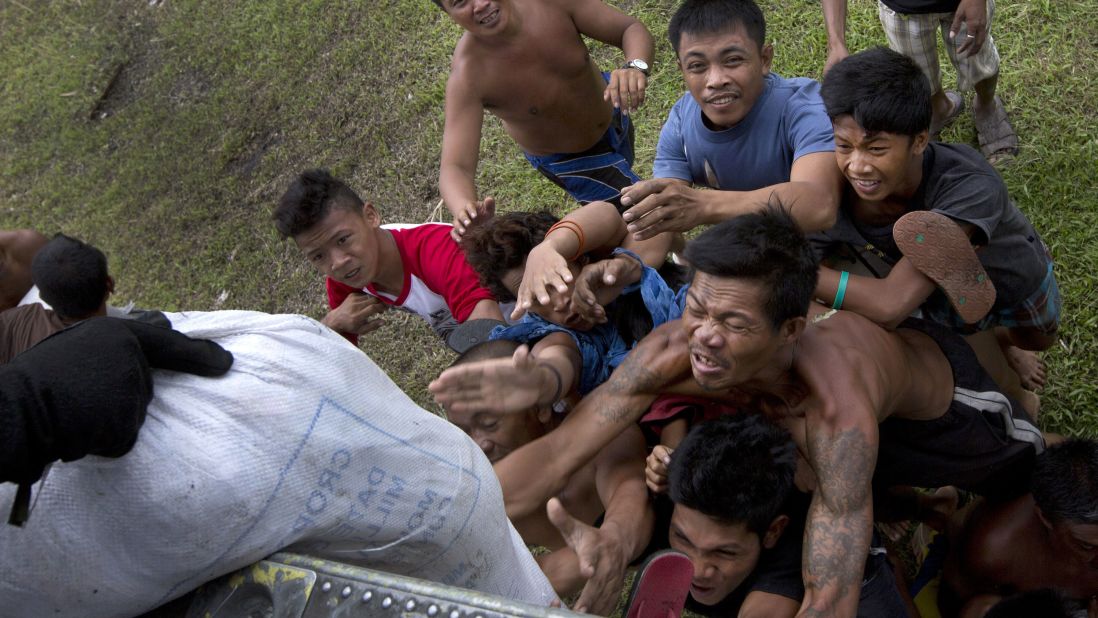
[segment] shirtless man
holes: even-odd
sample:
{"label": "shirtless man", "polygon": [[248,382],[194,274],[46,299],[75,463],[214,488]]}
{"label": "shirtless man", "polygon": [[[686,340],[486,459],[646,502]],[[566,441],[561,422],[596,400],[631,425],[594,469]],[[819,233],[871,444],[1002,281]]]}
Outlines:
{"label": "shirtless man", "polygon": [[[995,491],[1014,484],[1045,444],[1022,410],[997,391],[963,341],[939,326],[912,320],[891,333],[856,314],[840,312],[807,328],[807,316],[816,280],[816,259],[790,215],[771,207],[718,224],[687,245],[685,256],[696,270],[681,319],[663,324],[642,341],[604,384],[587,396],[558,428],[517,454],[539,467],[540,474],[527,480],[512,500],[554,495],[569,475],[641,416],[660,392],[703,394],[736,402],[740,409],[768,414],[786,426],[818,479],[805,530],[802,572],[806,591],[800,614],[853,616],[872,530],[873,486],[912,485],[930,487],[952,484],[980,491]],[[507,378],[506,367],[478,367],[473,371],[450,370],[429,386],[439,401],[448,402],[468,384]]]}
{"label": "shirtless man", "polygon": [[[506,131],[526,153],[532,165],[582,203],[619,200],[620,190],[640,180],[631,170],[633,158],[633,130],[628,115],[643,103],[649,67],[653,57],[653,39],[642,23],[597,0],[433,0],[466,31],[455,48],[446,93],[446,108],[439,183],[440,193],[454,219],[455,240],[478,215],[491,216],[495,206],[491,196],[479,200],[475,182],[484,112],[489,111],[500,118]],[[581,34],[623,49],[627,63],[604,76],[590,57]]]}
{"label": "shirtless man", "polygon": [[1052,446],[1038,457],[1031,483],[1031,493],[1002,504],[978,503],[955,518],[950,531],[950,550],[943,572],[944,587],[939,600],[943,610],[953,613],[962,608],[960,615],[978,617],[1005,595],[1053,587],[1071,599],[1090,601],[1091,616],[1098,615],[1098,538],[1098,442],[1076,439]]}
{"label": "shirtless man", "polygon": [[[508,497],[532,476],[539,474],[540,466],[530,467],[527,460],[511,457],[527,444],[555,429],[563,417],[548,406],[536,407],[511,414],[483,410],[447,408],[447,418],[475,441],[492,463],[501,484],[508,516],[526,543],[545,547],[553,551],[538,557],[539,564],[562,599],[583,590],[575,605],[577,610],[603,615],[611,612],[619,598],[625,569],[644,549],[652,535],[653,515],[644,481],[645,445],[639,427],[631,427],[619,435],[588,464],[575,472],[547,509],[545,501],[512,501]],[[511,361],[519,344],[512,341],[496,340],[477,345],[459,357],[454,367],[491,359]]]}

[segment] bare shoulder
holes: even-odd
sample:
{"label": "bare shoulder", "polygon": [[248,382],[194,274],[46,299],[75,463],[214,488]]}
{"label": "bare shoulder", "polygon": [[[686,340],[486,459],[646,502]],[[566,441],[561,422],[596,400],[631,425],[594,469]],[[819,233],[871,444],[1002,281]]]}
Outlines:
{"label": "bare shoulder", "polygon": [[888,353],[890,334],[864,317],[850,312],[838,312],[823,320],[808,326],[798,343],[795,358],[797,372],[809,389],[826,400],[831,400],[827,395],[839,391],[848,392],[854,388],[856,395],[861,387],[875,386],[879,376],[880,356]]}
{"label": "bare shoulder", "polygon": [[1026,498],[1022,497],[1006,504],[991,505],[984,503],[977,506],[967,519],[963,528],[959,555],[966,578],[969,584],[981,592],[992,592],[1006,585],[1012,584],[1019,566],[1016,559],[1020,556],[1027,555],[1022,571],[1031,567],[1031,560],[1037,557],[1020,549],[1029,546],[1025,523],[1027,507]]}

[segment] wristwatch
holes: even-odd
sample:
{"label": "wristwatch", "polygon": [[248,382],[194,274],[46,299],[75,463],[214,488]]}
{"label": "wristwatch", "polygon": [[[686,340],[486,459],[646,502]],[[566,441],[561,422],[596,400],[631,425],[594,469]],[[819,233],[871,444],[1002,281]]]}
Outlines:
{"label": "wristwatch", "polygon": [[642,59],[633,59],[624,64],[621,68],[629,68],[641,71],[645,76],[649,76],[649,64]]}

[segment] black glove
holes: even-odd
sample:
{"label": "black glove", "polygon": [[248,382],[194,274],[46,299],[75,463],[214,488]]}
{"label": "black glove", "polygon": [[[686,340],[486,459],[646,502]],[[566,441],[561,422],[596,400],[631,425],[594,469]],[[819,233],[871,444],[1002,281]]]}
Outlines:
{"label": "black glove", "polygon": [[56,460],[71,461],[91,454],[109,457],[121,457],[133,447],[153,394],[151,367],[207,376],[225,374],[234,362],[231,354],[212,341],[192,339],[171,329],[130,320],[103,317],[86,320],[49,337],[0,367],[0,482],[15,482],[27,487],[40,478],[46,465]]}

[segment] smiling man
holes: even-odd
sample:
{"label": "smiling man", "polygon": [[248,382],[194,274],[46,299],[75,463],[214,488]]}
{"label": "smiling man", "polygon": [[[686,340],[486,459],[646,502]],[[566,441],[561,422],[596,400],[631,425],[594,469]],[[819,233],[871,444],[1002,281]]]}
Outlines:
{"label": "smiling man", "polygon": [[380,215],[373,205],[365,202],[344,183],[323,170],[308,170],[295,179],[282,197],[274,213],[277,229],[283,238],[292,237],[306,259],[325,277],[330,310],[321,322],[357,344],[359,336],[376,330],[382,323],[379,315],[391,306],[420,315],[458,352],[463,352],[474,337],[464,337],[458,326],[481,318],[491,325],[502,323],[502,312],[492,293],[478,285],[476,274],[466,261],[463,252],[450,236],[451,226],[443,224],[434,224],[382,227]]}
{"label": "smiling man", "polygon": [[[770,72],[774,48],[765,42],[765,18],[753,0],[686,0],[671,19],[668,35],[688,90],[674,105],[661,132],[654,165],[654,179],[638,183],[623,192],[622,202],[629,230],[637,240],[650,238],[661,232],[684,232],[702,224],[714,223],[757,209],[773,195],[782,201],[801,227],[808,231],[830,228],[838,207],[841,179],[834,167],[831,127],[819,96],[819,85],[809,78],[784,78]],[[706,187],[717,191],[701,191],[693,187]]]}
{"label": "smiling man", "polygon": [[[696,270],[681,320],[665,323],[640,342],[606,382],[582,400],[557,429],[514,454],[541,468],[510,500],[534,500],[557,493],[566,479],[615,437],[638,420],[660,393],[676,392],[729,400],[747,413],[765,414],[786,427],[818,479],[806,522],[802,571],[805,590],[801,611],[846,616],[856,613],[871,536],[874,487],[954,485],[988,494],[1024,490],[1024,478],[1045,442],[1024,411],[1001,393],[981,369],[970,348],[959,337],[931,323],[913,320],[890,332],[856,314],[841,311],[807,328],[807,317],[817,277],[817,263],[801,231],[785,211],[776,207],[736,217],[709,229],[688,244],[684,255]],[[462,382],[456,372],[431,384],[437,399],[444,403],[466,395],[446,387]],[[477,405],[493,406],[490,397]]]}
{"label": "smiling man", "polygon": [[[475,183],[484,114],[486,110],[498,117],[534,167],[582,204],[606,200],[618,205],[621,189],[640,180],[633,171],[633,127],[628,115],[643,103],[653,51],[652,36],[642,23],[599,0],[434,0],[465,32],[454,51],[446,93],[446,114],[439,179],[440,193],[454,219],[454,237],[459,237],[478,215],[489,218],[495,212],[492,197],[479,198]],[[623,49],[626,63],[608,73],[600,73],[583,40],[583,35]]]}

